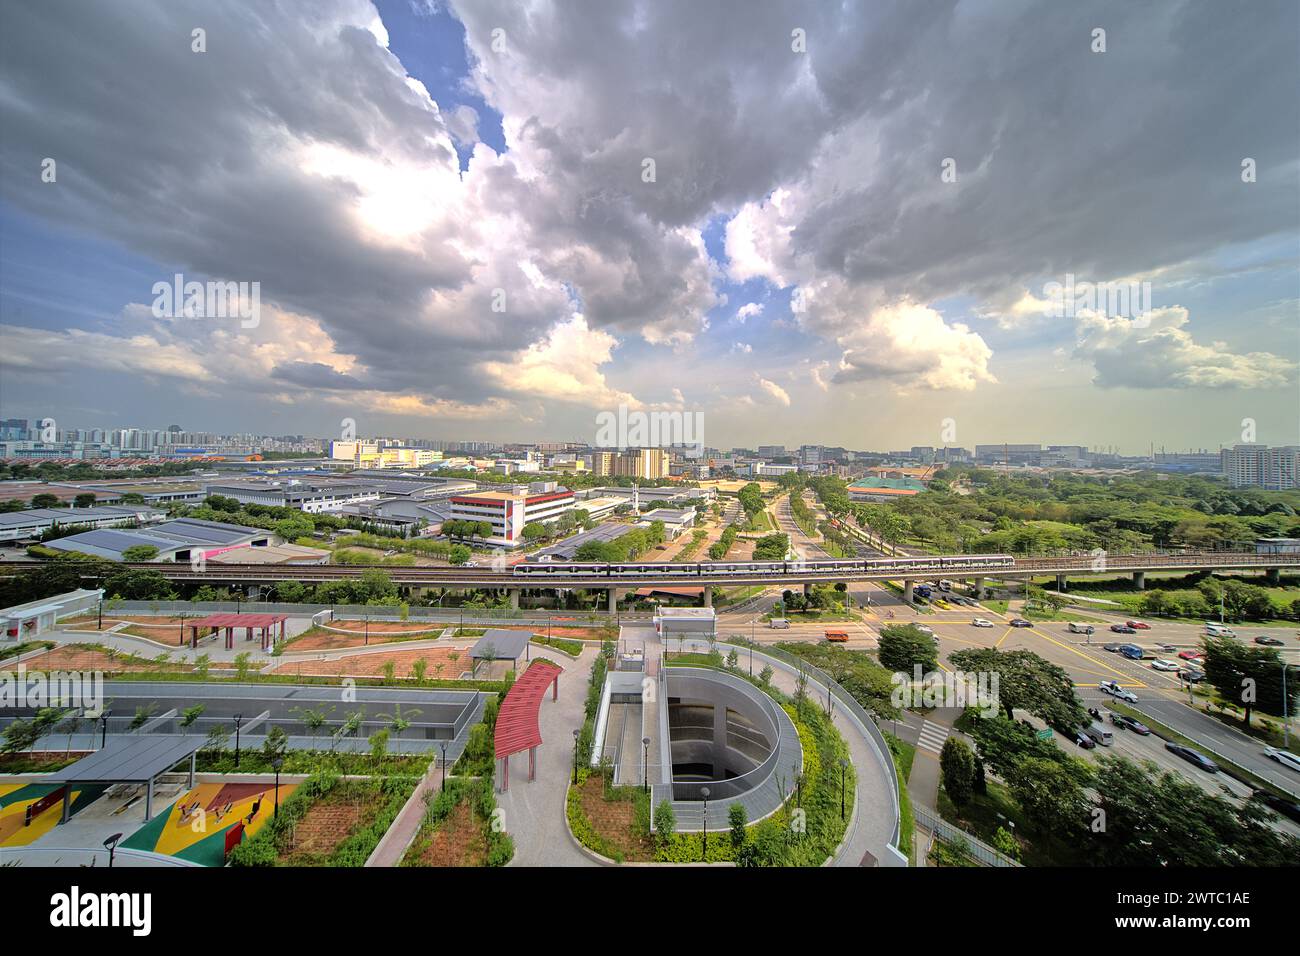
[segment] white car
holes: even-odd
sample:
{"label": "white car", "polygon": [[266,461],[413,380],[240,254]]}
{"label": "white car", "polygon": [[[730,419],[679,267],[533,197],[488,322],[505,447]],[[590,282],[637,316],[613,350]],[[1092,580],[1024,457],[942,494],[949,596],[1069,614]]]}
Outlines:
{"label": "white car", "polygon": [[932,635],[934,634],[933,630],[930,626],[922,624],[913,625],[916,629],[924,633]]}
{"label": "white car", "polygon": [[986,619],[976,617],[972,621],[972,626],[984,628],[991,628],[994,626],[992,622]]}
{"label": "white car", "polygon": [[1300,772],[1300,756],[1280,748],[1268,747],[1265,751],[1265,756],[1295,771]]}
{"label": "white car", "polygon": [[1182,668],[1178,663],[1165,659],[1157,659],[1152,661],[1150,666],[1155,670],[1162,671],[1176,672]]}
{"label": "white car", "polygon": [[1138,697],[1131,691],[1125,689],[1115,681],[1107,680],[1100,683],[1099,688],[1102,692],[1110,695],[1118,699],[1133,703],[1138,703]]}

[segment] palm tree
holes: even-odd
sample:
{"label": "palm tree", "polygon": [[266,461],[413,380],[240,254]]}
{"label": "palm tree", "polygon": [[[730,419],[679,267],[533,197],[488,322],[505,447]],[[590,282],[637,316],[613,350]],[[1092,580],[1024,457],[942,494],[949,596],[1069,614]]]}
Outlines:
{"label": "palm tree", "polygon": [[395,706],[393,714],[377,714],[379,719],[387,721],[393,734],[399,736],[411,726],[412,718],[420,716],[421,712],[419,709],[412,709],[405,712],[399,702]]}

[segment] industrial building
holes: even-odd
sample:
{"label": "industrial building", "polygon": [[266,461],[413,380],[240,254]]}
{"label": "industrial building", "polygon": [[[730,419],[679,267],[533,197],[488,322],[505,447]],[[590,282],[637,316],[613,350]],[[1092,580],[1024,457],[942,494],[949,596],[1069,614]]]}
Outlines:
{"label": "industrial building", "polygon": [[292,480],[282,481],[242,481],[212,482],[205,485],[205,495],[227,497],[244,504],[254,504],[273,507],[290,508],[310,513],[340,512],[345,504],[377,500],[380,496],[379,489],[357,482],[343,480],[335,481],[327,479],[307,481]]}
{"label": "industrial building", "polygon": [[179,518],[152,527],[127,530],[102,529],[85,532],[47,542],[44,547],[60,551],[82,553],[114,561],[122,561],[124,552],[135,546],[149,546],[158,549],[153,560],[159,562],[188,562],[206,558],[227,549],[243,545],[262,547],[280,543],[276,535],[267,530],[192,518]]}
{"label": "industrial building", "polygon": [[522,542],[522,531],[527,524],[552,520],[575,508],[575,496],[568,488],[554,491],[530,494],[495,491],[481,492],[470,495],[458,495],[451,498],[451,517],[456,520],[487,521],[491,524],[492,532],[485,542],[510,548],[518,547]]}
{"label": "industrial building", "polygon": [[167,514],[163,511],[140,505],[94,506],[87,508],[39,508],[0,514],[0,542],[34,539],[56,527],[78,526],[89,530],[111,527],[125,527],[159,521]]}

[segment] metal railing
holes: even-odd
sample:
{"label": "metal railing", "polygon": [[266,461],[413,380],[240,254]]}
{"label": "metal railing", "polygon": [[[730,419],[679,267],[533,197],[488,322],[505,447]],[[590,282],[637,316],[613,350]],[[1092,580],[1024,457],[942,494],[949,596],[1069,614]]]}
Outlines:
{"label": "metal railing", "polygon": [[917,823],[945,842],[950,844],[959,839],[965,842],[972,858],[985,866],[998,867],[1021,867],[1022,864],[1014,860],[965,831],[944,820],[927,808],[914,803],[913,811]]}

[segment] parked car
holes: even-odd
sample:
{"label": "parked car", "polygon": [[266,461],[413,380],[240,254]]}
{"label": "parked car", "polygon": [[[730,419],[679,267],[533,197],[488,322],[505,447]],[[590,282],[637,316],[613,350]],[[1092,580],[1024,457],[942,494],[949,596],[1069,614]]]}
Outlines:
{"label": "parked car", "polygon": [[1103,649],[1108,652],[1118,653],[1123,645],[1117,643],[1109,643],[1104,645]]}
{"label": "parked car", "polygon": [[1169,652],[1173,652],[1177,650],[1176,645],[1165,643],[1158,643],[1156,647],[1162,651]]}
{"label": "parked car", "polygon": [[1267,646],[1283,646],[1285,642],[1279,638],[1268,636],[1258,636],[1254,638],[1254,643]]}
{"label": "parked car", "polygon": [[1008,622],[1011,627],[1016,628],[1020,628],[1033,627],[1032,623],[1028,620],[1020,618],[1013,618]]}
{"label": "parked car", "polygon": [[1219,768],[1213,761],[1193,749],[1184,746],[1171,741],[1165,743],[1165,748],[1175,755],[1197,766],[1208,773],[1217,773]]}
{"label": "parked car", "polygon": [[1252,799],[1259,801],[1274,811],[1300,824],[1300,803],[1276,795],[1266,791],[1258,790],[1252,795]]}
{"label": "parked car", "polygon": [[971,621],[972,626],[983,628],[991,628],[994,626],[992,622],[986,619],[976,617]]}
{"label": "parked car", "polygon": [[1110,695],[1118,699],[1124,700],[1131,703],[1138,703],[1137,695],[1121,686],[1118,682],[1111,680],[1106,680],[1099,683],[1099,688],[1102,692]]}
{"label": "parked car", "polygon": [[1178,657],[1184,660],[1193,661],[1201,659],[1203,656],[1202,651],[1186,650],[1179,652]]}
{"label": "parked car", "polygon": [[1144,657],[1144,651],[1140,646],[1133,644],[1124,644],[1120,646],[1119,651],[1124,657],[1134,660],[1142,660]]}
{"label": "parked car", "polygon": [[1264,752],[1265,756],[1274,761],[1295,771],[1300,772],[1300,757],[1295,754],[1288,751],[1273,747],[1267,747]]}
{"label": "parked car", "polygon": [[1110,631],[1117,633],[1128,634],[1136,634],[1136,629],[1126,624],[1114,624],[1110,626]]}
{"label": "parked car", "polygon": [[1127,715],[1111,712],[1110,717],[1112,724],[1122,729],[1132,730],[1139,735],[1143,736],[1147,736],[1151,734],[1150,729],[1139,721],[1134,718]]}
{"label": "parked car", "polygon": [[1199,668],[1189,667],[1185,667],[1178,672],[1179,679],[1193,684],[1201,682],[1205,680],[1205,672]]}
{"label": "parked car", "polygon": [[1133,620],[1128,620],[1124,623],[1129,627],[1140,630],[1150,629],[1150,625],[1145,623]]}
{"label": "parked car", "polygon": [[1094,633],[1095,629],[1092,624],[1077,622],[1070,622],[1067,626],[1067,630],[1071,633],[1080,633],[1090,635]]}
{"label": "parked car", "polygon": [[1180,665],[1176,662],[1164,659],[1157,659],[1152,661],[1150,666],[1155,670],[1169,672],[1176,672],[1180,670]]}

